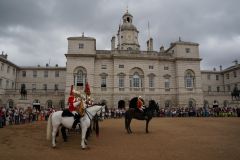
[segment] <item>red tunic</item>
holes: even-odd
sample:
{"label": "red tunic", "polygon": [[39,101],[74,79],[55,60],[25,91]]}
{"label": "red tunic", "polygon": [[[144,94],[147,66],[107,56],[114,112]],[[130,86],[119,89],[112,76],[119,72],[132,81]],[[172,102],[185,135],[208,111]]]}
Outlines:
{"label": "red tunic", "polygon": [[138,109],[142,108],[143,104],[142,100],[138,98],[137,105],[137,107]]}
{"label": "red tunic", "polygon": [[74,96],[70,96],[68,99],[69,106],[69,110],[70,112],[75,111],[75,108],[73,104],[74,102]]}

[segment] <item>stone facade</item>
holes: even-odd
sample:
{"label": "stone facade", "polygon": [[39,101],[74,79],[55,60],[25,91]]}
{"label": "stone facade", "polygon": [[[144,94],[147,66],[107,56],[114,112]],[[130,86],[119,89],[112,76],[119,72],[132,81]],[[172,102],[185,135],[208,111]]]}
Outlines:
{"label": "stone facade", "polygon": [[[95,102],[105,101],[109,107],[128,107],[131,98],[141,95],[146,103],[150,100],[155,100],[161,107],[182,106],[194,106],[199,107],[205,104],[211,105],[215,99],[220,105],[233,104],[239,103],[231,100],[230,93],[236,85],[240,89],[240,66],[236,61],[235,65],[223,70],[217,71],[200,71],[199,44],[191,42],[185,42],[180,39],[178,41],[171,43],[170,47],[166,49],[162,46],[159,51],[153,51],[153,39],[150,37],[147,41],[147,51],[142,51],[138,42],[138,30],[133,24],[133,16],[128,12],[123,15],[123,22],[119,27],[117,33],[117,43],[114,35],[111,40],[111,50],[96,50],[96,39],[89,37],[68,37],[68,51],[65,55],[67,60],[66,67],[51,66],[47,65],[45,67],[35,66],[28,67],[18,66],[8,61],[5,54],[0,57],[1,64],[0,77],[0,105],[12,106],[31,105],[39,104],[44,107],[52,106],[61,107],[67,106],[67,99],[69,95],[71,84],[77,90],[83,93],[87,81],[90,85],[91,95]],[[22,100],[19,93],[20,88],[24,84],[28,92],[27,100]]]}

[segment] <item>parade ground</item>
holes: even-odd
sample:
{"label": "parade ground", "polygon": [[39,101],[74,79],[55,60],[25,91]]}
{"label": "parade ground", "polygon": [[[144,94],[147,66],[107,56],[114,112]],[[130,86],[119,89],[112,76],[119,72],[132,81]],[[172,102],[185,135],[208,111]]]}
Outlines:
{"label": "parade ground", "polygon": [[240,156],[240,118],[155,118],[150,122],[149,128],[150,134],[145,134],[145,122],[141,121],[133,120],[131,126],[134,133],[130,135],[125,132],[124,125],[124,119],[107,119],[100,123],[100,134],[98,138],[93,134],[89,140],[89,149],[83,151],[80,146],[80,134],[76,132],[72,132],[69,136],[68,142],[63,142],[62,138],[58,136],[56,149],[51,148],[51,142],[46,140],[46,121],[40,121],[30,124],[8,126],[4,128],[0,128],[0,159],[3,160],[208,160],[239,160]]}

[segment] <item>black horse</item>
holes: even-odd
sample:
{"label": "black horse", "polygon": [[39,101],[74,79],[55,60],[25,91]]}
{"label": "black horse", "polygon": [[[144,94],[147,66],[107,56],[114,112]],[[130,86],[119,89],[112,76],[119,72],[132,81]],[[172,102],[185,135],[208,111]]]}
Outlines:
{"label": "black horse", "polygon": [[240,89],[239,91],[237,87],[236,86],[232,92],[231,91],[232,101],[234,96],[235,100],[240,100]]}
{"label": "black horse", "polygon": [[27,99],[27,92],[25,84],[23,84],[22,83],[20,92],[21,96],[21,99]]}
{"label": "black horse", "polygon": [[126,129],[128,133],[132,133],[130,126],[131,122],[132,119],[134,118],[138,120],[146,120],[146,133],[148,133],[148,126],[149,122],[152,118],[154,115],[155,110],[157,113],[159,110],[158,106],[154,100],[149,101],[149,107],[146,107],[144,110],[144,112],[139,111],[136,106],[137,104],[137,96],[130,101],[129,108],[126,112],[125,115],[125,129]]}

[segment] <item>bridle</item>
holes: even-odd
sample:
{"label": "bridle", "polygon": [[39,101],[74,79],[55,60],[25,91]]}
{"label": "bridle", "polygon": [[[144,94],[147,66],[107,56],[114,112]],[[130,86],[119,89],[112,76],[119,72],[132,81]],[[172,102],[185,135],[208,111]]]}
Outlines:
{"label": "bridle", "polygon": [[[85,108],[85,112],[90,120],[91,121],[92,120],[94,116],[86,109]],[[103,107],[105,106],[101,106],[99,110],[96,111],[96,115],[98,111],[99,112],[100,110],[100,116],[103,112]],[[98,117],[99,117],[99,116],[98,115]]]}

